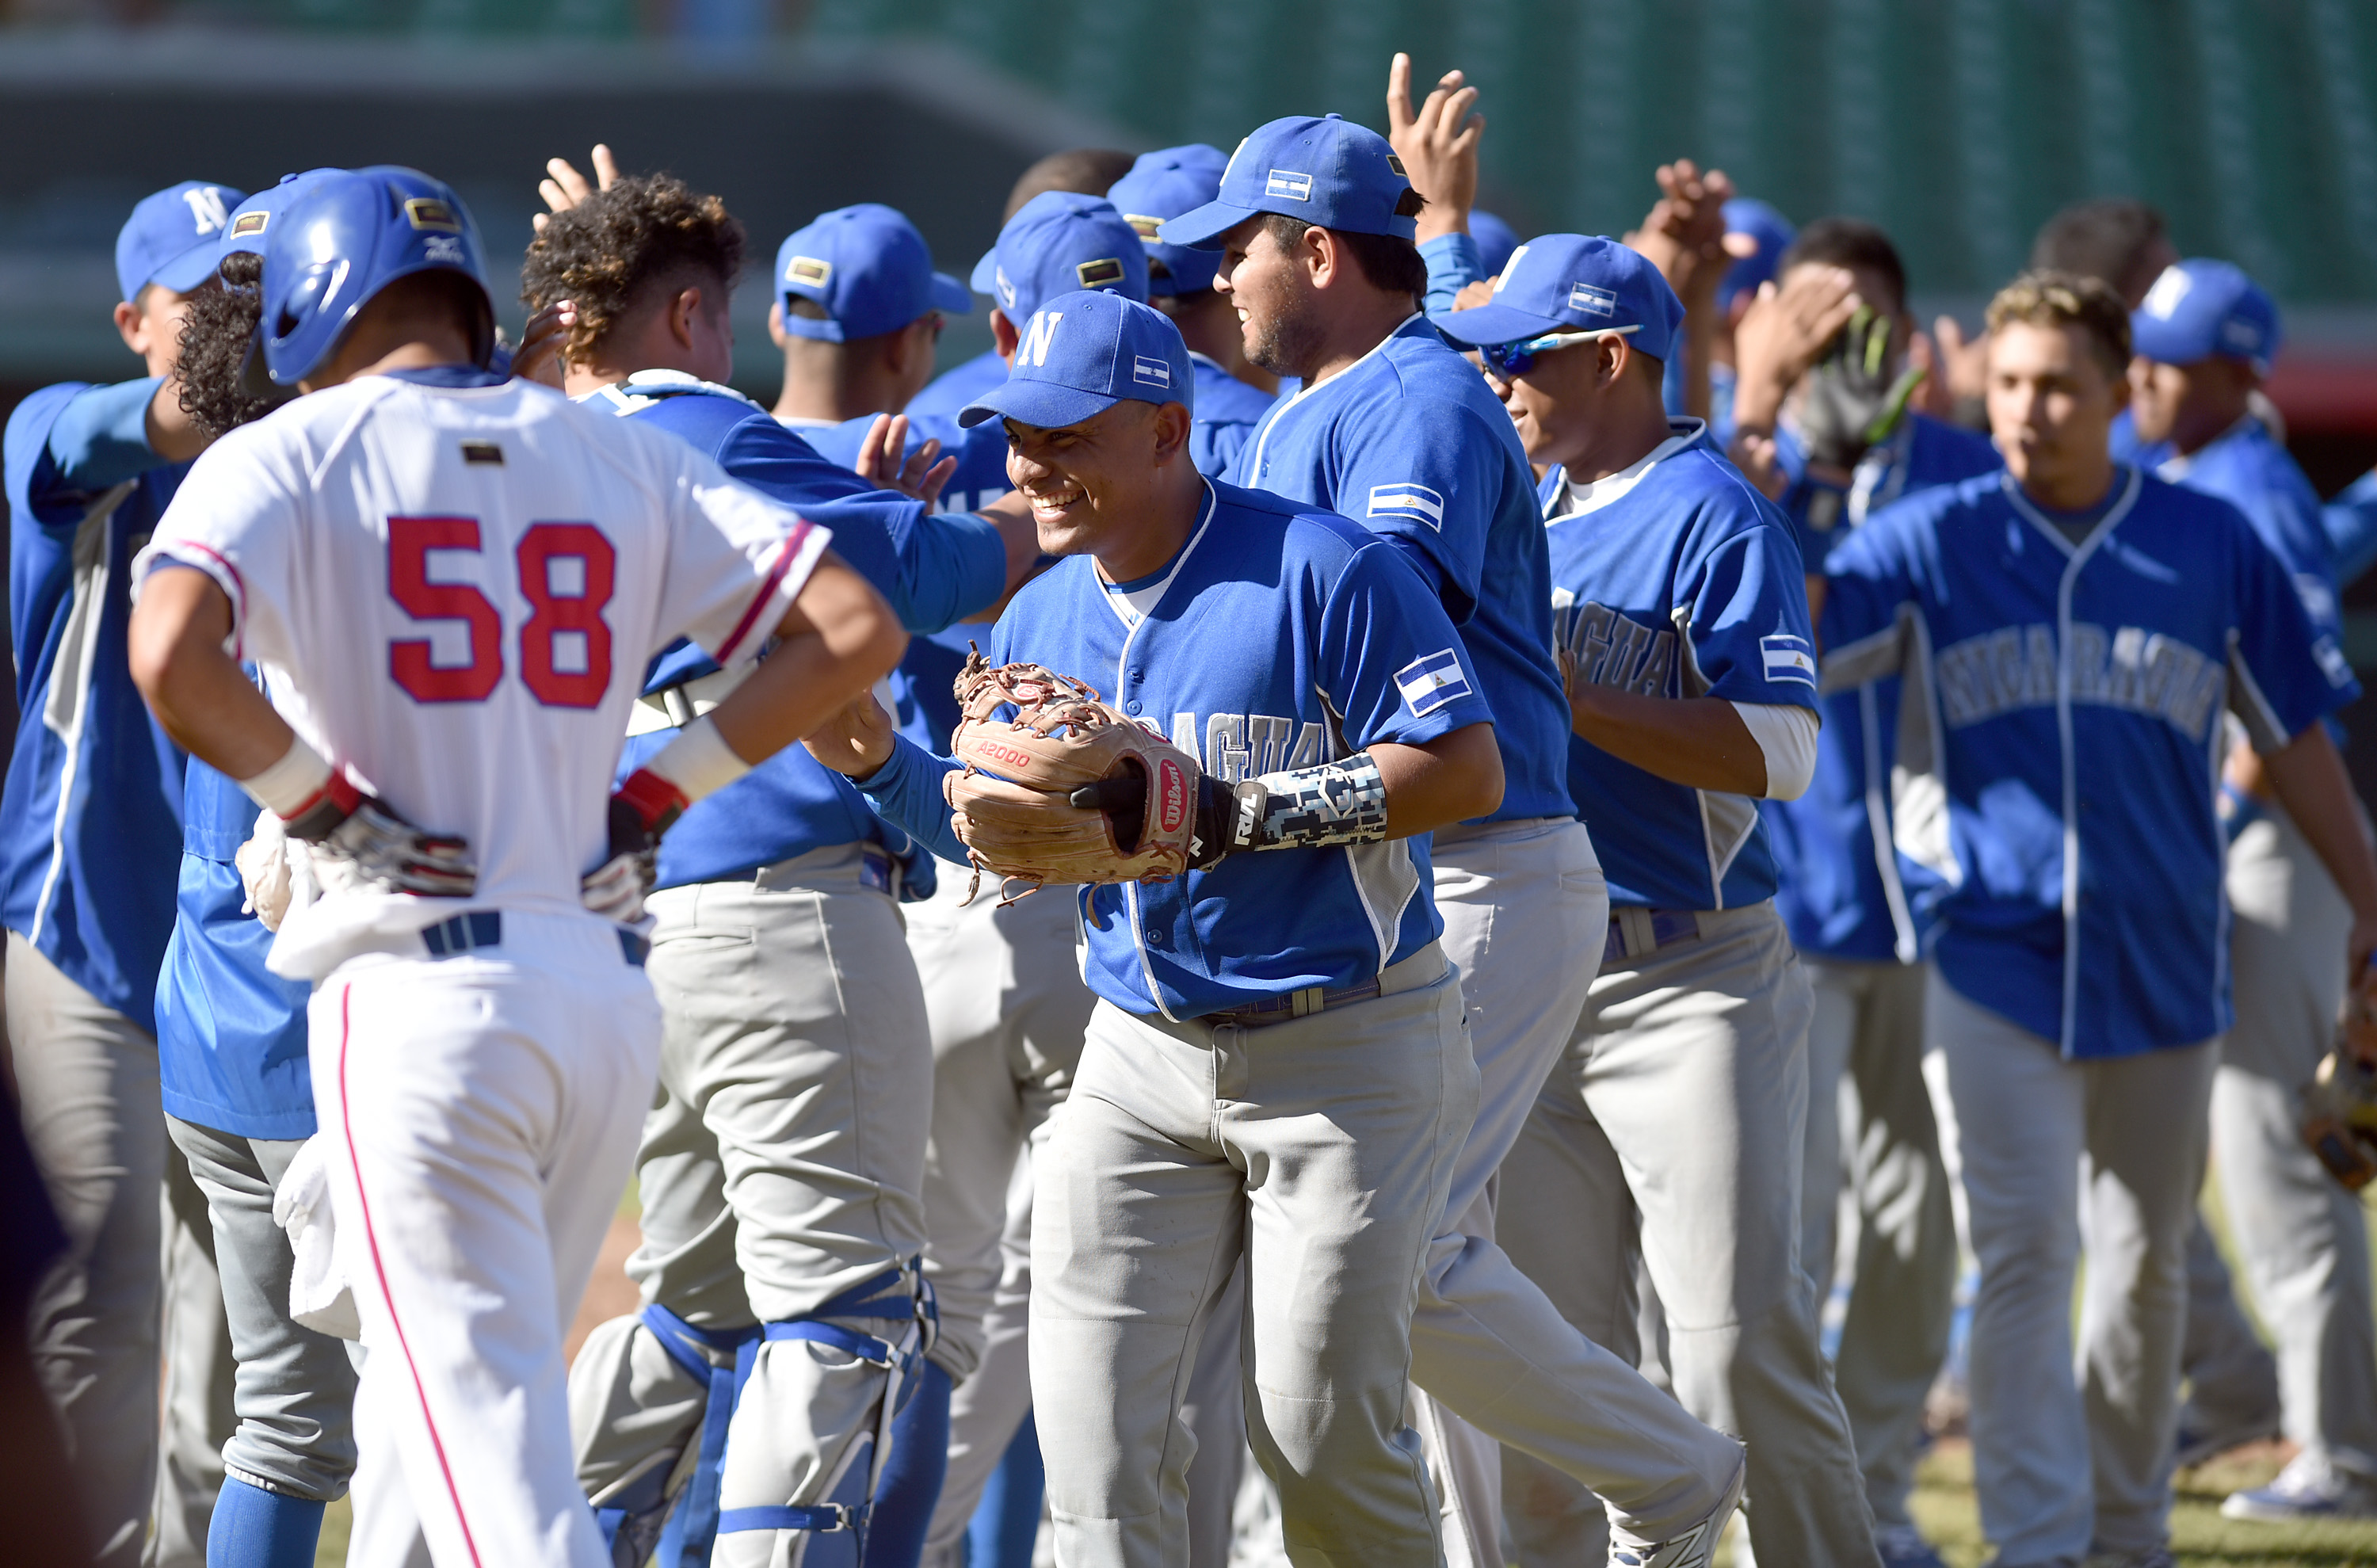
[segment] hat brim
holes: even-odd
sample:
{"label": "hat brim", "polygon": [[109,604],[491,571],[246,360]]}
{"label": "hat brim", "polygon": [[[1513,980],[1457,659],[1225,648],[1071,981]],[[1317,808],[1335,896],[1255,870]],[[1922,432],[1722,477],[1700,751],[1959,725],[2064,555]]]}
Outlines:
{"label": "hat brim", "polygon": [[973,269],[969,280],[971,292],[997,298],[996,283],[997,253],[995,247],[981,257]]}
{"label": "hat brim", "polygon": [[1049,429],[1068,427],[1097,416],[1125,399],[1047,382],[1012,378],[987,392],[960,412],[958,418],[961,426],[971,427],[993,418],[1012,418],[1024,425]]}
{"label": "hat brim", "polygon": [[2216,344],[2204,341],[2200,335],[2180,329],[2168,320],[2135,312],[2132,318],[2132,351],[2135,354],[2156,362],[2176,365],[2192,365],[2215,356],[2219,352]]}
{"label": "hat brim", "polygon": [[1157,233],[1162,244],[1202,251],[1221,249],[1220,238],[1249,219],[1262,214],[1266,209],[1246,207],[1218,199],[1163,222]]}
{"label": "hat brim", "polygon": [[1565,330],[1590,330],[1572,327],[1558,318],[1545,317],[1503,304],[1495,303],[1465,309],[1455,310],[1435,318],[1435,325],[1449,338],[1474,346],[1511,343]]}
{"label": "hat brim", "polygon": [[146,281],[181,294],[190,293],[214,276],[222,253],[218,242],[211,241],[196,245],[156,269]]}
{"label": "hat brim", "polygon": [[973,293],[966,284],[947,274],[936,272],[931,277],[930,296],[933,306],[948,314],[965,315],[973,311]]}

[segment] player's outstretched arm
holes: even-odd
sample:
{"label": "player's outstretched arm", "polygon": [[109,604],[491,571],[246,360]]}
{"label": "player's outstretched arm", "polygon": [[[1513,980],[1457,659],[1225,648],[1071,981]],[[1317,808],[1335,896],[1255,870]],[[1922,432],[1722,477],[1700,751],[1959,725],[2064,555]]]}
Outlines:
{"label": "player's outstretched arm", "polygon": [[755,765],[819,727],[898,664],[908,640],[890,606],[863,576],[829,551],[818,562],[778,628],[779,645],[711,715],[721,739],[744,761]]}

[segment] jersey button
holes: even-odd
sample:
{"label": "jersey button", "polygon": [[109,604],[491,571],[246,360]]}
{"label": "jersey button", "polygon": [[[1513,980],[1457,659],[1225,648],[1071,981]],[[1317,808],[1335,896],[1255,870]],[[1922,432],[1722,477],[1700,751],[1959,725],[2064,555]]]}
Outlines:
{"label": "jersey button", "polygon": [[1140,700],[1132,699],[1124,705],[1128,713],[1135,715],[1140,713],[1143,708]]}
{"label": "jersey button", "polygon": [[1158,928],[1147,931],[1145,940],[1148,946],[1154,949],[1162,949],[1169,945],[1165,932]]}

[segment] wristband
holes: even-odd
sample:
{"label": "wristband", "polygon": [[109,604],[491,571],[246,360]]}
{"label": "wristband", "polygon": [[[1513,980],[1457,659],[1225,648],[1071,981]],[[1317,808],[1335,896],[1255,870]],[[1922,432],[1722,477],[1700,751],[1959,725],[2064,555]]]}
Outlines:
{"label": "wristband", "polygon": [[620,829],[619,812],[623,808],[633,815],[636,824],[653,841],[665,832],[692,803],[676,784],[647,767],[636,770],[611,796],[615,840]]}
{"label": "wristband", "polygon": [[258,804],[286,820],[302,813],[329,783],[333,772],[328,761],[302,737],[293,736],[290,748],[278,760],[254,776],[235,781]]}
{"label": "wristband", "polygon": [[1191,863],[1201,868],[1236,851],[1325,846],[1385,839],[1387,806],[1382,776],[1374,759],[1363,751],[1343,760],[1267,774],[1232,785],[1207,775],[1200,783],[1198,828]]}
{"label": "wristband", "polygon": [[718,733],[711,715],[704,714],[689,724],[645,763],[643,769],[675,786],[687,806],[733,784],[750,772],[752,765],[736,755]]}

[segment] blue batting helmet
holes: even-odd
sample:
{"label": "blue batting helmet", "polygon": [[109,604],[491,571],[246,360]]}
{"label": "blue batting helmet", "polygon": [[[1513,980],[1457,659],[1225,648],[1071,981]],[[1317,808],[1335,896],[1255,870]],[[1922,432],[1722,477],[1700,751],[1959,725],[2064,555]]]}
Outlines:
{"label": "blue batting helmet", "polygon": [[472,280],[487,306],[475,332],[474,357],[484,366],[493,350],[493,313],[477,232],[468,211],[448,186],[411,168],[384,165],[329,174],[291,205],[271,226],[265,247],[260,333],[266,365],[272,381],[287,388],[313,375],[328,360],[361,308],[388,285],[406,276],[431,271],[455,271]]}

